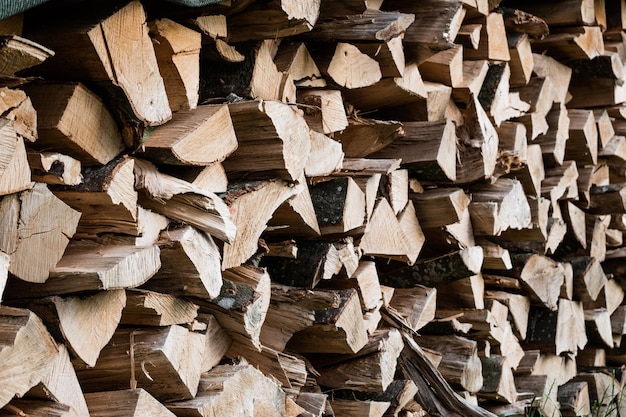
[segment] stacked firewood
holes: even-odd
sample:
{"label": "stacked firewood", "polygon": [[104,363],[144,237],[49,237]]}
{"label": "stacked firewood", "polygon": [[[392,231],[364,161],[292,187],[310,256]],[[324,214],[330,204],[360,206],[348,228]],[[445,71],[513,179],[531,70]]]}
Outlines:
{"label": "stacked firewood", "polygon": [[626,3],[620,0],[249,0],[95,1],[53,0],[0,22],[0,416],[457,416],[524,415],[532,410],[551,416],[626,415],[621,364],[626,360],[622,337],[626,332],[626,67]]}

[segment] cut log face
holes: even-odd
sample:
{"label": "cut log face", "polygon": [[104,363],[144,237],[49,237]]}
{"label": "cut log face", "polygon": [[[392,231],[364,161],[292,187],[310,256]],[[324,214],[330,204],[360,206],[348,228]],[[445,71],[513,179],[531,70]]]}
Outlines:
{"label": "cut log face", "polygon": [[0,341],[0,357],[2,365],[2,384],[0,384],[0,405],[4,406],[15,396],[21,397],[31,388],[38,383],[52,366],[58,355],[58,347],[39,318],[33,313],[27,310],[1,306],[0,311],[0,316],[5,318],[1,323],[3,337]]}
{"label": "cut log face", "polygon": [[197,316],[198,306],[187,300],[175,297],[171,295],[141,290],[126,290],[126,302],[120,320],[121,325],[122,324],[156,326],[167,326],[175,324],[183,325],[192,322]]}
{"label": "cut log face", "polygon": [[192,398],[196,395],[201,372],[197,364],[201,363],[205,344],[204,335],[191,332],[180,326],[175,325],[170,327],[135,330],[137,329],[118,329],[109,343],[105,346],[95,367],[91,368],[74,364],[81,385],[86,392],[98,392],[103,390],[125,390],[130,384],[144,389],[161,401],[187,399]]}
{"label": "cut log face", "polygon": [[346,232],[362,226],[365,220],[365,196],[354,180],[349,177],[329,180],[311,187],[311,196],[320,230],[323,235],[327,234],[340,233]]}
{"label": "cut log face", "polygon": [[219,295],[222,284],[221,267],[221,256],[217,246],[209,235],[192,227],[189,226],[163,232],[159,241],[161,266],[155,274],[143,287],[152,290],[180,296],[187,296],[210,299]]}
{"label": "cut log face", "polygon": [[[59,76],[63,79],[71,78],[114,86],[126,99],[136,117],[150,126],[159,125],[169,120],[171,114],[164,83],[159,71],[156,56],[148,32],[146,21],[146,14],[140,2],[134,1],[116,11],[100,11],[100,13],[86,13],[87,19],[76,19],[62,31],[49,31],[29,34],[34,40],[40,39],[56,52],[54,58],[48,61],[48,66],[39,69],[47,74]],[[141,56],[143,66],[137,66],[130,57]],[[67,33],[72,33],[72,41],[68,41]],[[100,18],[93,18],[99,14]]]}
{"label": "cut log face", "polygon": [[131,416],[148,415],[159,417],[173,417],[175,415],[142,388],[127,390],[88,393],[85,396],[89,409],[90,416],[97,417],[108,417],[117,414],[122,414]]}
{"label": "cut log face", "polygon": [[220,162],[237,149],[237,141],[227,105],[203,105],[193,111],[181,112],[177,113],[170,122],[152,131],[142,145],[142,152],[137,155],[147,159],[164,164],[206,166],[215,162]]}
{"label": "cut log face", "polygon": [[273,172],[286,180],[296,181],[302,177],[310,149],[309,128],[300,112],[293,107],[279,102],[266,101],[262,102],[253,101],[230,104],[229,108],[238,142],[238,149],[229,158],[224,161],[224,166],[227,172]]}
{"label": "cut log face", "polygon": [[0,123],[0,141],[2,148],[0,155],[0,196],[27,190],[32,186],[28,160],[24,140],[17,133],[15,129],[15,123],[1,118]]}
{"label": "cut log face", "polygon": [[9,272],[26,282],[43,283],[48,279],[50,269],[55,266],[60,259],[76,229],[80,217],[80,213],[72,209],[52,194],[44,184],[36,184],[32,189],[6,197],[0,202],[3,228],[7,232],[2,240],[2,250],[11,256]]}

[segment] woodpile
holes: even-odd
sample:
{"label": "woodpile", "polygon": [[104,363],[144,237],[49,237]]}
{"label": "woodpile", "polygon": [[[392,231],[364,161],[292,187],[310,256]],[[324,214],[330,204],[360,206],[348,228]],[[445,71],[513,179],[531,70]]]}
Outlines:
{"label": "woodpile", "polygon": [[524,416],[534,410],[548,416],[625,415],[626,302],[626,2],[610,0],[242,0],[94,1],[54,0],[0,19],[0,416],[400,416]]}

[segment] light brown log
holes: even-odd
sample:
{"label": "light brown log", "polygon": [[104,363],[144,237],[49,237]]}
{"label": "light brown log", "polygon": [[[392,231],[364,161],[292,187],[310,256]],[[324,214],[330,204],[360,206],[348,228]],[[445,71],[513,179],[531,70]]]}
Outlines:
{"label": "light brown log", "polygon": [[[289,199],[276,209],[272,217],[268,222],[268,226],[265,232],[265,236],[271,236],[277,238],[307,237],[320,236],[320,231],[313,204],[308,186],[303,186],[299,193]],[[303,184],[306,182],[301,180]]]}
{"label": "light brown log", "polygon": [[193,322],[197,315],[198,306],[187,300],[175,297],[169,294],[164,294],[150,291],[140,290],[126,290],[126,303],[122,311],[120,323],[128,325],[163,326],[178,324],[182,325]]}
{"label": "light brown log", "polygon": [[222,270],[241,265],[256,252],[258,240],[275,210],[288,199],[300,192],[304,185],[295,186],[279,180],[275,181],[264,181],[252,183],[237,183],[232,185],[224,196],[226,202],[232,215],[232,219],[236,227],[236,233],[232,243],[225,243],[223,250]]}
{"label": "light brown log", "polygon": [[348,125],[348,120],[344,109],[341,92],[338,90],[325,90],[299,89],[297,95],[298,103],[303,104],[304,117],[310,128],[320,133],[327,134],[344,130]]}
{"label": "light brown log", "polygon": [[280,72],[287,74],[292,78],[297,86],[304,87],[325,87],[326,83],[319,69],[310,54],[305,44],[301,42],[292,42],[285,40],[280,43],[277,53],[274,58],[275,65]]}
{"label": "light brown log", "polygon": [[586,381],[572,381],[558,387],[558,400],[561,405],[561,414],[564,416],[586,415],[591,413],[591,405],[589,395],[588,385]]}
{"label": "light brown log", "polygon": [[351,89],[367,87],[375,84],[382,79],[382,74],[380,64],[372,57],[360,50],[357,45],[351,43],[339,42],[334,49],[321,45],[321,49],[310,49],[318,66],[324,75],[341,87]]}
{"label": "light brown log", "polygon": [[456,102],[468,103],[472,100],[472,95],[478,95],[485,80],[489,69],[489,61],[485,60],[479,60],[471,61],[465,60],[463,63],[463,81],[458,87],[453,89],[452,96]]}
{"label": "light brown log", "polygon": [[336,399],[330,400],[330,404],[334,412],[347,417],[355,417],[359,416],[368,417],[382,417],[389,407],[391,403],[379,401],[369,401],[347,400]]}
{"label": "light brown log", "polygon": [[233,241],[236,228],[230,217],[230,213],[227,206],[218,196],[211,192],[174,177],[159,173],[155,166],[147,161],[135,160],[135,175],[136,187],[140,194],[140,204],[145,207],[174,219],[186,222],[226,242]]}
{"label": "light brown log", "polygon": [[[139,247],[128,245],[102,245],[81,241],[77,241],[68,246],[63,256],[49,272],[49,276],[45,283],[33,283],[20,280],[13,280],[7,287],[7,294],[15,298],[42,297],[40,296],[69,294],[86,291],[92,291],[104,289],[112,289],[133,288],[146,282],[160,268],[159,250],[157,246]],[[133,271],[132,274],[125,271]]]}
{"label": "light brown log", "polygon": [[380,67],[382,77],[395,77],[402,76],[405,66],[405,58],[403,46],[403,36],[399,35],[382,44],[378,43],[355,43],[354,45],[361,51],[377,61]]}
{"label": "light brown log", "polygon": [[[81,18],[69,17],[68,22],[56,21],[56,25],[28,35],[35,40],[40,40],[55,51],[55,56],[39,68],[48,76],[96,83],[110,89],[113,96],[125,97],[135,117],[149,126],[159,125],[170,119],[171,113],[163,80],[159,71],[157,61],[146,23],[146,14],[140,2],[134,1],[119,9],[90,7],[89,12],[75,10]],[[129,57],[136,57],[140,64]]]}
{"label": "light brown log", "polygon": [[112,116],[99,97],[80,83],[42,83],[29,86],[27,91],[37,112],[39,138],[33,145],[36,149],[45,150],[53,149],[66,154],[79,160],[86,165],[106,164],[123,151],[124,146],[120,132]]}
{"label": "light brown log", "polygon": [[597,259],[586,256],[568,258],[568,262],[572,264],[574,275],[574,294],[577,299],[585,301],[595,301],[599,295],[602,289],[607,282],[607,278],[600,263]]}
{"label": "light brown log", "polygon": [[546,53],[551,57],[558,60],[567,60],[578,59],[587,60],[592,59],[601,54],[604,50],[602,34],[600,28],[596,26],[582,26],[575,29],[569,28],[564,32],[558,32],[554,30],[542,40],[538,40],[532,43],[533,51],[537,54],[541,54]]}
{"label": "light brown log", "polygon": [[511,85],[519,85],[528,83],[531,77],[534,65],[534,61],[531,47],[531,43],[527,34],[511,34],[507,33],[507,37],[510,57],[509,65],[511,69]]}
{"label": "light brown log", "polygon": [[502,401],[512,403],[517,400],[517,390],[513,379],[513,375],[510,367],[502,356],[493,355],[489,357],[481,357],[483,378],[483,385],[478,394],[479,397],[489,399]]}
{"label": "light brown log", "polygon": [[266,177],[269,172],[292,181],[300,179],[307,161],[310,147],[309,129],[300,111],[283,103],[270,101],[243,101],[236,103],[230,104],[229,108],[238,142],[238,149],[228,158],[224,162],[224,167],[229,173],[254,172],[264,172]]}
{"label": "light brown log", "polygon": [[355,116],[348,118],[348,125],[346,129],[334,135],[335,139],[341,142],[344,151],[347,157],[354,158],[360,158],[365,157],[391,143],[404,135],[401,122],[366,119]]}
{"label": "light brown log", "polygon": [[199,86],[201,34],[169,19],[165,18],[151,21],[148,25],[161,75],[164,83],[170,107],[173,111],[195,109],[198,103],[199,95]]}
{"label": "light brown log", "polygon": [[39,65],[51,57],[55,55],[56,51],[49,49],[33,40],[24,38],[16,34],[17,35],[4,35],[0,38],[1,42],[2,59],[0,62],[0,76],[5,77],[9,77],[14,76],[17,72]]}
{"label": "light brown log", "polygon": [[221,256],[217,246],[209,235],[189,226],[173,229],[162,232],[158,245],[160,249],[161,266],[154,276],[144,284],[144,288],[179,296],[189,296],[209,299],[218,296],[222,285],[221,266]]}
{"label": "light brown log", "polygon": [[396,329],[377,330],[370,338],[367,344],[354,356],[339,362],[320,365],[316,367],[320,373],[317,382],[321,385],[339,389],[351,389],[362,392],[382,392],[386,390],[394,379],[397,360],[404,346],[400,332]]}
{"label": "light brown log", "polygon": [[429,288],[421,285],[417,285],[412,288],[396,288],[392,297],[388,304],[385,308],[388,313],[393,315],[396,319],[401,321],[406,326],[416,332],[435,318],[437,292],[435,288]]}
{"label": "light brown log", "polygon": [[371,157],[382,158],[401,158],[403,165],[411,170],[419,179],[443,182],[456,179],[456,160],[453,156],[456,152],[456,143],[457,139],[453,123],[448,120],[429,122],[403,122],[404,137],[397,139],[387,146],[372,154]]}
{"label": "light brown log", "polygon": [[479,21],[482,25],[479,44],[478,48],[474,50],[470,49],[465,50],[465,58],[471,60],[478,60],[483,59],[501,61],[509,61],[510,57],[503,16],[498,13],[491,13]]}
{"label": "light brown log", "polygon": [[463,81],[463,47],[457,44],[455,47],[438,53],[421,63],[419,67],[420,72],[424,80],[441,83],[453,87],[460,87]]}
{"label": "light brown log", "polygon": [[581,303],[564,299],[560,299],[558,305],[558,312],[550,311],[544,308],[538,307],[531,308],[529,316],[527,337],[525,342],[530,349],[539,348],[543,351],[558,355],[565,353],[570,353],[575,354],[578,350],[583,348],[587,343],[587,335],[585,329],[585,318]]}
{"label": "light brown log", "polygon": [[2,338],[0,342],[1,347],[0,351],[2,383],[0,383],[0,405],[4,406],[15,396],[22,396],[32,387],[40,382],[47,375],[58,355],[58,347],[39,318],[33,313],[27,310],[1,306],[0,311],[0,323]]}
{"label": "light brown log", "polygon": [[305,174],[307,177],[326,176],[340,170],[343,164],[344,154],[341,143],[338,142],[318,132],[310,130],[311,145],[311,149],[307,163],[305,167]]}
{"label": "light brown log", "polygon": [[96,366],[92,368],[74,364],[81,385],[86,392],[98,392],[104,390],[116,390],[142,388],[161,401],[193,398],[197,393],[201,370],[198,364],[202,363],[205,340],[205,335],[192,332],[178,325],[160,328],[128,329],[118,329],[109,343],[102,351]]}
{"label": "light brown log", "polygon": [[468,207],[472,220],[473,229],[476,234],[481,234],[495,236],[508,229],[520,229],[527,228],[531,223],[531,212],[521,184],[518,180],[502,178],[492,184],[482,185],[472,190],[472,201]]}
{"label": "light brown log", "polygon": [[0,122],[0,142],[2,145],[2,150],[0,154],[0,195],[5,195],[26,190],[32,187],[30,170],[24,140],[16,132],[14,123],[8,120],[2,119]]}
{"label": "light brown log", "polygon": [[36,184],[32,189],[8,196],[3,198],[0,205],[1,216],[0,221],[5,232],[0,240],[2,251],[11,256],[9,271],[17,277],[32,282],[45,282],[49,275],[49,270],[58,262],[75,231],[80,215],[52,194],[44,184]]}
{"label": "light brown log", "polygon": [[468,195],[461,188],[442,188],[429,190],[423,193],[418,193],[410,194],[410,198],[414,202],[418,218],[422,226],[426,228],[431,227],[440,227],[460,221],[464,212],[466,212],[470,202]]}
{"label": "light brown log", "polygon": [[13,121],[13,125],[18,135],[23,137],[23,139],[31,143],[36,141],[39,136],[37,129],[37,113],[30,98],[26,96],[24,92],[20,90],[13,90],[3,87],[2,90],[3,95],[1,108],[3,110],[3,118]]}
{"label": "light brown log", "polygon": [[90,416],[95,417],[111,417],[115,415],[122,415],[132,416],[149,415],[157,417],[172,417],[175,415],[142,388],[114,391],[109,391],[89,393],[84,396],[86,400],[89,408]]}
{"label": "light brown log", "polygon": [[178,112],[168,123],[153,130],[146,135],[140,152],[136,155],[156,163],[176,165],[193,165],[206,166],[212,163],[222,161],[237,149],[238,144],[227,105],[203,105],[192,111]]}
{"label": "light brown log", "polygon": [[297,352],[316,353],[346,353],[350,354],[358,352],[367,342],[367,334],[357,292],[353,290],[345,290],[337,293],[336,304],[335,308],[319,311],[319,318],[315,323],[295,333],[287,347]]}

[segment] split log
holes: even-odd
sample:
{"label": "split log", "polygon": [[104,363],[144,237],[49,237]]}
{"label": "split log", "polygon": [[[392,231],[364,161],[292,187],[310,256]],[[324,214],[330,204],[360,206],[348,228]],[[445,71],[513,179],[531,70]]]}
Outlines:
{"label": "split log", "polygon": [[[512,85],[518,85],[527,84],[530,80],[534,65],[534,61],[532,53],[530,37],[526,33],[518,34],[514,34],[507,30],[507,37],[510,59],[509,64],[511,71],[511,78],[510,80]],[[509,20],[505,18],[505,28]]]}
{"label": "split log", "polygon": [[238,142],[238,149],[228,158],[224,162],[224,167],[228,173],[242,173],[263,172],[266,177],[269,172],[291,181],[296,181],[302,177],[310,149],[309,128],[299,110],[280,102],[266,101],[243,101],[236,103],[230,104],[229,109]]}
{"label": "split log", "polygon": [[393,315],[395,319],[401,321],[406,327],[411,329],[416,332],[420,329],[425,326],[435,318],[435,307],[437,291],[435,288],[431,288],[420,285],[410,288],[396,288],[391,299],[385,307],[386,312]]}
{"label": "split log", "polygon": [[326,87],[326,82],[309,52],[306,45],[302,42],[291,42],[287,40],[282,40],[274,57],[274,61],[278,71],[288,75],[298,87]]}
{"label": "split log", "polygon": [[324,310],[315,311],[315,323],[295,333],[289,342],[287,348],[297,352],[308,353],[345,353],[352,354],[358,352],[367,342],[367,334],[358,296],[356,290],[343,290],[335,293],[337,297],[333,306]]}
{"label": "split log", "polygon": [[379,401],[369,401],[347,400],[336,399],[330,400],[330,404],[334,412],[347,417],[355,417],[359,416],[368,417],[382,417],[389,407],[391,403]]}
{"label": "split log", "polygon": [[480,41],[477,49],[467,49],[464,54],[466,59],[475,60],[479,60],[483,59],[501,61],[509,61],[510,57],[503,15],[494,12],[477,21],[482,27],[480,37]]}
{"label": "split log", "polygon": [[156,167],[147,161],[135,160],[135,173],[136,189],[140,192],[139,203],[143,206],[176,220],[186,222],[226,242],[232,242],[235,236],[236,228],[230,217],[230,213],[227,206],[218,196],[213,193],[171,176],[159,173]]}
{"label": "split log", "polygon": [[135,189],[135,177],[134,172],[135,160],[127,157],[121,157],[113,160],[103,167],[86,167],[83,173],[83,182],[76,187],[56,187],[52,189],[55,195],[71,207],[82,214],[76,231],[77,237],[93,237],[106,232],[116,232],[135,236],[139,235],[137,196]]}
{"label": "split log", "polygon": [[150,160],[156,163],[178,165],[193,165],[206,166],[212,163],[222,161],[237,149],[237,140],[228,109],[227,105],[203,105],[192,111],[180,112],[176,113],[170,122],[153,130],[147,135],[137,156]]}
{"label": "split log", "polygon": [[180,326],[174,325],[170,327],[134,329],[118,329],[111,340],[102,350],[96,366],[92,368],[74,363],[78,378],[85,392],[96,392],[128,389],[143,388],[160,401],[188,399],[196,395],[200,378],[200,368],[198,364],[202,363],[205,342],[204,335],[191,332]]}
{"label": "split log", "polygon": [[439,227],[452,224],[461,221],[464,212],[468,212],[468,207],[470,203],[470,198],[461,188],[443,187],[427,190],[422,193],[413,193],[409,195],[415,206],[418,218],[422,227],[427,228]]}
{"label": "split log", "polygon": [[194,399],[167,403],[167,408],[177,415],[185,415],[199,417],[207,417],[216,413],[223,415],[233,415],[242,410],[250,415],[262,415],[270,417],[277,417],[286,415],[286,395],[275,381],[266,377],[258,370],[244,362],[236,365],[221,365],[202,375],[200,379],[198,393]]}
{"label": "split log", "polygon": [[514,1],[510,3],[519,7],[525,11],[534,15],[539,16],[550,26],[565,26],[594,25],[596,21],[594,2],[586,0],[568,0],[561,3],[557,6],[549,3],[531,2],[524,2]]}
{"label": "split log", "polygon": [[232,344],[232,340],[225,330],[221,326],[213,315],[202,313],[198,315],[198,322],[206,326],[206,330],[203,330],[205,334],[205,349],[201,366],[201,372],[204,373],[209,371],[214,367],[219,364],[228,351]]}
{"label": "split log", "polygon": [[1,222],[6,232],[1,240],[1,250],[10,256],[9,272],[21,279],[39,283],[45,282],[49,275],[49,270],[57,264],[76,230],[80,215],[52,194],[44,184],[36,184],[32,189],[4,197],[0,202]]}
{"label": "split log", "polygon": [[174,112],[181,110],[191,110],[196,108],[199,98],[200,64],[201,34],[169,19],[165,18],[155,20],[148,23],[149,31],[153,44],[155,54],[164,84],[170,108]]}
{"label": "split log", "polygon": [[501,356],[495,355],[488,357],[481,357],[483,380],[483,385],[478,394],[478,396],[484,399],[498,400],[513,403],[517,400],[517,389],[514,381],[512,372],[505,359]]}
{"label": "split log", "polygon": [[158,245],[160,251],[161,267],[149,281],[144,284],[143,288],[179,296],[187,296],[210,299],[219,295],[222,284],[221,265],[221,257],[218,247],[210,236],[190,226],[179,228],[162,232]]}
{"label": "split log", "polygon": [[382,79],[382,72],[379,63],[372,57],[360,50],[357,44],[342,42],[338,42],[334,48],[327,48],[327,45],[320,44],[319,48],[311,47],[311,52],[316,62],[322,73],[339,86],[348,89],[353,89],[367,87],[375,84]]}
{"label": "split log", "polygon": [[420,179],[438,182],[445,182],[456,179],[456,160],[454,156],[456,148],[456,137],[453,123],[448,120],[431,122],[403,122],[405,136],[394,141],[380,150],[370,155],[375,158],[402,158],[402,164]]}
{"label": "split log", "polygon": [[48,401],[52,400],[68,406],[78,415],[88,415],[89,411],[80,385],[73,367],[68,350],[64,345],[58,345],[58,353],[52,365],[42,377],[40,382],[28,391],[24,398],[44,400]]}
{"label": "split log", "polygon": [[156,326],[166,326],[177,324],[182,325],[193,322],[197,315],[198,306],[187,300],[175,297],[169,294],[164,294],[150,291],[140,290],[126,290],[126,302],[121,315],[120,324],[127,325]]}
{"label": "split log", "polygon": [[[159,250],[157,246],[139,247],[128,245],[100,245],[96,243],[83,241],[73,241],[67,248],[61,259],[50,269],[48,279],[43,283],[33,283],[15,279],[9,282],[6,289],[6,296],[12,298],[27,298],[69,294],[106,289],[114,289],[131,288],[141,285],[156,273],[160,266]],[[125,271],[133,271],[132,275]]]}
{"label": "split log", "polygon": [[298,103],[303,104],[304,117],[310,128],[320,133],[327,134],[343,130],[348,126],[348,122],[344,108],[340,90],[325,90],[299,89],[297,95]]}
{"label": "split log", "polygon": [[397,359],[403,348],[403,342],[399,331],[395,329],[377,330],[370,338],[367,344],[354,356],[344,361],[315,366],[320,374],[317,378],[318,384],[337,389],[350,389],[365,392],[382,392],[386,390],[394,379]]}
{"label": "split log", "polygon": [[602,34],[600,27],[594,26],[581,26],[576,28],[568,28],[563,32],[557,31],[556,28],[552,28],[551,33],[541,40],[534,41],[532,45],[533,51],[537,54],[546,54],[555,59],[562,61],[581,59],[586,60],[592,59],[599,55],[604,49]]}
{"label": "split log", "polygon": [[305,186],[306,181],[300,180],[303,185],[298,193],[287,200],[275,210],[271,219],[267,222],[268,226],[265,231],[265,236],[278,239],[282,238],[303,237],[313,237],[321,235],[314,207],[308,185]]}
{"label": "split log", "polygon": [[142,388],[125,390],[97,392],[85,394],[85,398],[89,408],[90,416],[95,417],[109,417],[122,414],[130,416],[150,415],[157,417],[172,417],[175,415]]}
{"label": "split log", "polygon": [[559,355],[565,353],[577,354],[578,349],[584,348],[587,343],[587,335],[585,330],[584,315],[581,303],[563,299],[560,299],[557,312],[546,309],[542,307],[531,307],[528,320],[528,332],[525,342],[529,349],[540,349],[544,352]]}
{"label": "split log", "polygon": [[8,120],[0,119],[0,142],[2,146],[2,150],[0,154],[0,195],[5,195],[26,190],[32,187],[31,178],[26,148],[23,140],[21,136],[17,134],[14,123]]}
{"label": "split log", "polygon": [[0,356],[2,365],[2,382],[0,386],[0,405],[4,406],[15,396],[22,396],[31,388],[41,381],[53,365],[58,355],[58,347],[39,318],[33,313],[27,310],[1,306],[0,311],[0,316],[4,318],[0,323],[3,337],[0,343],[2,347]]}
{"label": "split log", "polygon": [[341,143],[313,130],[310,131],[311,144],[311,148],[305,169],[305,176],[310,177],[317,177],[330,175],[340,170],[343,164],[344,154]]}
{"label": "split log", "polygon": [[520,229],[527,228],[531,222],[530,208],[520,181],[502,178],[491,184],[483,185],[472,188],[472,201],[468,206],[475,234],[495,236],[508,229]]}
{"label": "split log", "polygon": [[561,414],[565,417],[573,417],[579,415],[587,415],[591,413],[591,406],[587,381],[572,381],[558,387],[558,401],[561,405]]}
{"label": "split log", "polygon": [[264,181],[239,183],[231,184],[223,197],[231,214],[231,218],[236,228],[235,236],[232,242],[225,242],[223,250],[222,270],[241,265],[257,252],[258,240],[275,210],[286,201],[301,191],[303,184],[295,186],[280,180]]}
{"label": "split log", "polygon": [[447,381],[470,392],[476,392],[480,390],[483,385],[482,365],[477,350],[477,342],[458,336],[432,336],[422,335],[417,339],[420,346],[436,351],[442,355],[442,360],[437,369],[438,369]]}
{"label": "split log", "polygon": [[568,258],[568,262],[572,264],[574,275],[574,294],[576,299],[584,301],[595,301],[603,288],[607,282],[607,278],[600,263],[597,259],[585,256]]}
{"label": "split log", "polygon": [[[124,96],[133,115],[148,126],[160,125],[170,119],[171,113],[163,80],[160,74],[157,61],[146,23],[146,14],[140,2],[134,1],[115,11],[112,6],[94,8],[90,6],[89,11],[76,9],[66,16],[66,19],[55,20],[55,25],[33,25],[33,31],[27,35],[35,41],[40,40],[55,51],[55,56],[38,68],[39,72],[58,79],[69,79],[95,83],[111,92],[112,97]],[[128,57],[139,57],[141,66]],[[48,16],[38,16],[47,20]]]}
{"label": "split log", "polygon": [[223,271],[223,282],[219,296],[212,299],[195,299],[196,303],[200,306],[200,312],[212,314],[233,340],[245,345],[250,345],[258,349],[260,345],[259,339],[270,301],[271,294],[270,277],[266,270],[251,266],[241,266]]}
{"label": "split log", "polygon": [[316,216],[322,235],[342,233],[348,232],[363,225],[365,220],[365,196],[354,180],[348,176],[344,178],[337,178],[328,180],[315,185],[310,188],[311,196]]}
{"label": "split log", "polygon": [[341,143],[346,156],[350,158],[363,158],[378,150],[383,148],[397,139],[404,136],[403,126],[400,122],[383,120],[367,119],[352,116],[348,118],[348,126],[341,132],[337,132],[333,137]]}

